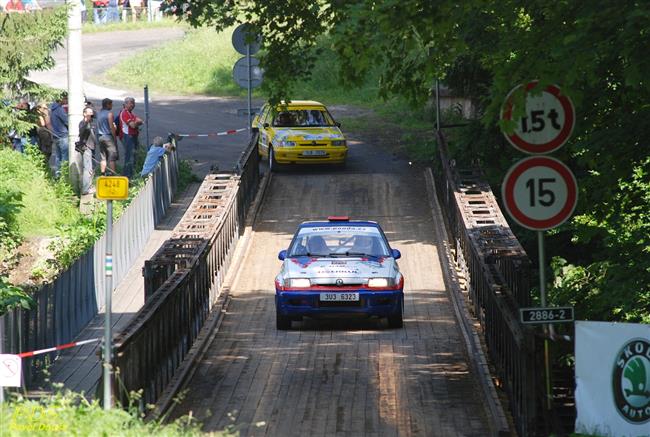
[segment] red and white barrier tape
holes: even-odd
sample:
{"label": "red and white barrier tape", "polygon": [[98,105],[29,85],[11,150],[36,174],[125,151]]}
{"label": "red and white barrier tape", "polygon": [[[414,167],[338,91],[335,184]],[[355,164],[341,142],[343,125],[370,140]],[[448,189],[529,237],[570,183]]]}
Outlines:
{"label": "red and white barrier tape", "polygon": [[222,136],[234,134],[248,130],[248,128],[240,128],[242,129],[237,129],[225,131],[223,132],[203,134],[176,134],[177,137],[191,138],[208,137]]}
{"label": "red and white barrier tape", "polygon": [[65,349],[90,343],[99,341],[103,340],[100,338],[91,339],[64,344],[50,348],[28,352],[19,353],[18,356],[22,358],[30,357],[55,351]]}

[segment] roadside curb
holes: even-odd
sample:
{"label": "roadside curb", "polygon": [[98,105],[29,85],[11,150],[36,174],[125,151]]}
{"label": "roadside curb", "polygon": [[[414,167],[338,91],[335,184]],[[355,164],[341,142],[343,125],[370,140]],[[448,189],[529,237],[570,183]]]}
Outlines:
{"label": "roadside curb", "polygon": [[492,379],[486,357],[480,342],[479,334],[471,322],[471,316],[461,293],[458,275],[453,268],[455,264],[449,246],[449,238],[438,200],[433,176],[431,168],[427,168],[424,172],[429,203],[434,221],[434,227],[437,240],[443,245],[438,251],[445,285],[448,290],[454,308],[454,312],[462,334],[471,367],[474,369],[479,380],[486,403],[486,414],[489,422],[491,435],[498,437],[517,435],[511,431],[505,414]]}
{"label": "roadside curb", "polygon": [[[179,367],[176,373],[160,397],[153,410],[147,414],[147,420],[160,419],[165,420],[173,411],[178,402],[176,398],[178,394],[192,377],[197,368],[197,364],[201,361],[210,345],[218,332],[231,300],[230,295],[230,289],[237,280],[240,268],[232,268],[226,275],[222,289],[210,312],[209,316],[184,360]],[[271,178],[271,173],[267,173],[260,183],[257,193],[245,220],[245,230],[235,249],[231,265],[236,267],[249,251],[253,228]]]}

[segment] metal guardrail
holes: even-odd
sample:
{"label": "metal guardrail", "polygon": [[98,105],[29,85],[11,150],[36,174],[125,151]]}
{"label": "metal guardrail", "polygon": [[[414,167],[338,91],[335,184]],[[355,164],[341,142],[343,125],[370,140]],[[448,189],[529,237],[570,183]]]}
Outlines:
{"label": "metal guardrail", "polygon": [[526,436],[536,435],[541,421],[541,396],[544,392],[540,366],[541,361],[539,343],[530,330],[522,326],[518,319],[518,308],[530,305],[530,261],[502,215],[489,185],[482,180],[482,175],[478,169],[458,169],[454,162],[450,160],[444,136],[440,133],[438,137],[439,153],[435,162],[437,169],[434,175],[439,200],[444,204],[445,217],[451,239],[450,246],[455,248],[456,261],[466,279],[468,296],[475,317],[480,321],[489,356],[501,384],[508,394],[511,412],[519,435]]}
{"label": "metal guardrail", "polygon": [[[104,261],[106,244],[104,235],[67,270],[63,272],[52,283],[44,285],[32,296],[37,304],[30,310],[12,310],[0,318],[3,328],[3,353],[16,353],[49,347],[53,345],[71,342],[99,312],[104,307],[104,288],[105,282]],[[113,228],[113,282],[116,286],[123,280],[133,263],[140,255],[149,237],[168,209],[177,187],[178,173],[177,154],[173,152],[164,158],[138,194],[131,202]],[[53,352],[36,357],[23,359],[24,388],[31,388],[38,383],[43,369],[57,357],[60,352]]]}
{"label": "metal guardrail", "polygon": [[123,405],[130,405],[130,392],[142,390],[141,404],[154,404],[172,378],[194,342],[221,290],[237,242],[244,229],[244,220],[259,185],[260,179],[257,140],[253,138],[236,166],[236,172],[207,175],[192,203],[170,238],[145,265],[143,272],[145,279],[145,304],[138,314],[115,340],[116,400]]}

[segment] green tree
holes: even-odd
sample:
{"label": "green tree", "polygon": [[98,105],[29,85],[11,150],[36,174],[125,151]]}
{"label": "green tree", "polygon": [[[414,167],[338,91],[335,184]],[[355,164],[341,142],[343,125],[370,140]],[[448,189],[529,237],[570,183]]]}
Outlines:
{"label": "green tree", "polygon": [[522,157],[507,144],[498,130],[499,108],[513,86],[535,79],[559,84],[576,105],[577,123],[570,142],[555,155],[569,164],[576,174],[580,188],[580,201],[574,218],[551,235],[549,253],[560,255],[553,264],[556,275],[550,297],[554,303],[572,303],[578,307],[578,318],[650,322],[650,156],[648,152],[647,121],[650,117],[650,37],[647,24],[650,19],[650,2],[635,0],[595,0],[591,2],[526,0],[328,0],[253,0],[233,2],[226,0],[168,1],[169,11],[195,25],[209,25],[221,30],[237,22],[248,21],[264,38],[262,60],[266,78],[265,86],[271,100],[291,98],[292,84],[307,77],[317,52],[316,40],[321,34],[328,38],[340,61],[338,74],[342,83],[352,86],[364,82],[370,71],[379,72],[379,91],[382,96],[400,95],[408,97],[418,109],[431,100],[431,87],[436,79],[442,79],[456,95],[468,97],[476,104],[479,119],[462,133],[455,149],[459,159],[481,159],[495,189],[512,161]]}
{"label": "green tree", "polygon": [[48,69],[54,65],[52,54],[55,49],[60,46],[67,32],[67,7],[58,7],[30,13],[16,13],[0,14],[0,78],[2,97],[0,105],[0,144],[7,141],[7,134],[14,129],[23,135],[33,127],[34,120],[32,115],[25,111],[15,111],[13,107],[18,99],[25,97],[32,101],[49,100],[54,92],[48,88],[27,80],[28,75],[32,71]]}

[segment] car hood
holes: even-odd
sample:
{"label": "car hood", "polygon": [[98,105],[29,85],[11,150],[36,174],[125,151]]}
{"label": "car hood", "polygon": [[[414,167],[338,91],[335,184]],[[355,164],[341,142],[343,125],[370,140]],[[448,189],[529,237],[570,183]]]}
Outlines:
{"label": "car hood", "polygon": [[366,278],[381,277],[394,277],[397,272],[397,265],[394,259],[390,257],[376,258],[368,258],[324,259],[306,256],[285,259],[281,275],[286,279],[293,278],[308,278],[317,284],[336,284],[336,279],[342,279],[344,284],[353,284],[364,283]]}
{"label": "car hood", "polygon": [[302,128],[298,129],[292,128],[275,128],[276,132],[275,139],[279,140],[298,141],[308,141],[331,140],[341,140],[345,138],[338,127],[314,127],[312,128]]}

